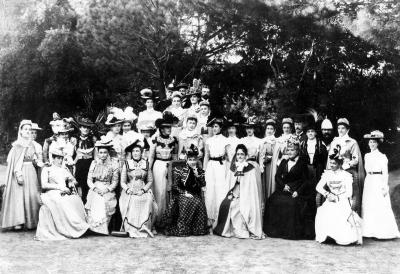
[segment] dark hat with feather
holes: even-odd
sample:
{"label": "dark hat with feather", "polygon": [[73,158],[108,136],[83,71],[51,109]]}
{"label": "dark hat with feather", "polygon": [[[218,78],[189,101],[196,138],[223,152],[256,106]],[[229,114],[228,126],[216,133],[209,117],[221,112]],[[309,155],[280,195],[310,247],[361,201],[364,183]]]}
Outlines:
{"label": "dark hat with feather", "polygon": [[169,111],[164,111],[163,116],[163,117],[156,120],[155,123],[156,127],[159,128],[166,127],[170,127],[179,122],[179,119],[175,116]]}

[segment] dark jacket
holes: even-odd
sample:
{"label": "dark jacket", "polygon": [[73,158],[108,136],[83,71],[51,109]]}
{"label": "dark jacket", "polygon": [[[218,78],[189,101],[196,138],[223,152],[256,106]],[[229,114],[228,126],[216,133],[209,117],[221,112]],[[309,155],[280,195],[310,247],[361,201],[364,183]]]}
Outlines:
{"label": "dark jacket", "polygon": [[193,195],[201,195],[201,188],[205,186],[205,174],[203,169],[199,168],[198,169],[199,176],[197,178],[195,175],[193,169],[186,164],[186,165],[182,167],[178,167],[173,170],[173,176],[174,180],[171,187],[173,196],[174,195],[184,194],[186,191]]}
{"label": "dark jacket", "polygon": [[[321,140],[317,139],[315,148],[315,152],[312,164],[316,170],[316,180],[319,181],[323,172],[325,169],[327,161],[328,155],[327,149],[325,145]],[[305,141],[301,143],[300,155],[303,157],[307,164],[310,163],[310,158],[307,151],[308,144],[308,140],[306,139]]]}
{"label": "dark jacket", "polygon": [[308,175],[307,172],[307,164],[302,157],[299,157],[296,163],[289,172],[288,169],[288,164],[289,160],[283,159],[280,164],[277,170],[275,177],[276,185],[276,189],[279,191],[283,191],[285,184],[289,186],[292,193],[295,191],[300,195],[307,194],[302,191],[306,189]]}

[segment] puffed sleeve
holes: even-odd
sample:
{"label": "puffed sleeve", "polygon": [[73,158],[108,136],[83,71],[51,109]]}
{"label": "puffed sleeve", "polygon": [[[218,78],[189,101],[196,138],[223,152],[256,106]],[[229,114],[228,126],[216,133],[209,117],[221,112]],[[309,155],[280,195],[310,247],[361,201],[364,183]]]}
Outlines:
{"label": "puffed sleeve", "polygon": [[112,175],[110,187],[109,185],[108,188],[110,191],[114,191],[117,186],[118,186],[119,178],[119,167],[117,163],[112,163]]}
{"label": "puffed sleeve", "polygon": [[326,196],[329,192],[325,190],[325,186],[327,185],[328,179],[328,173],[329,173],[326,169],[325,171],[321,176],[321,178],[318,183],[316,187],[317,192],[318,192],[324,196]]}
{"label": "puffed sleeve", "polygon": [[121,172],[121,188],[125,191],[126,191],[128,187],[127,186],[127,168],[128,162],[126,162],[123,166]]}
{"label": "puffed sleeve", "polygon": [[94,159],[91,163],[91,164],[89,168],[87,179],[87,184],[90,189],[93,189],[94,188],[93,175],[94,170],[96,165],[96,161]]}

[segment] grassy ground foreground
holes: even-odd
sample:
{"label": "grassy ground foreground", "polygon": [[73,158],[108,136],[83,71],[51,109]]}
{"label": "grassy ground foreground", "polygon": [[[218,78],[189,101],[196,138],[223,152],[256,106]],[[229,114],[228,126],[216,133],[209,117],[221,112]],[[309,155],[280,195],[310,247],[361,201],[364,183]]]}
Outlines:
{"label": "grassy ground foreground", "polygon": [[[80,239],[55,242],[39,242],[33,240],[34,232],[5,232],[0,234],[0,273],[148,273],[152,272],[171,273],[239,273],[243,272],[262,273],[400,273],[400,266],[398,262],[398,257],[400,253],[400,240],[386,241],[365,240],[364,245],[343,247],[334,245],[321,245],[313,241],[290,241],[278,239],[251,240],[228,239],[215,236],[192,237],[184,238],[158,236],[152,239],[131,239],[110,237],[90,236]],[[396,170],[390,176],[393,207],[400,218],[400,170]]]}

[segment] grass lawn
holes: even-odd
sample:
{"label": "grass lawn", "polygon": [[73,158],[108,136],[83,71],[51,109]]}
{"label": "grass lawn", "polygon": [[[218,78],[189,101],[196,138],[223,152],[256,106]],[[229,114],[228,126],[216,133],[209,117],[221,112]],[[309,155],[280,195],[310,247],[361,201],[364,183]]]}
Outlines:
{"label": "grass lawn", "polygon": [[[134,239],[94,236],[88,236],[80,239],[55,242],[39,242],[33,240],[34,232],[5,232],[0,234],[0,273],[147,273],[152,272],[175,273],[218,273],[222,272],[293,273],[400,273],[399,255],[400,251],[400,240],[384,241],[365,240],[364,245],[343,247],[335,245],[321,245],[313,241],[292,241],[268,238],[264,240],[250,240],[228,239],[216,236],[189,237],[185,238],[158,236],[152,239]],[[400,170],[391,173],[390,179],[393,205],[399,218],[400,214]]]}

